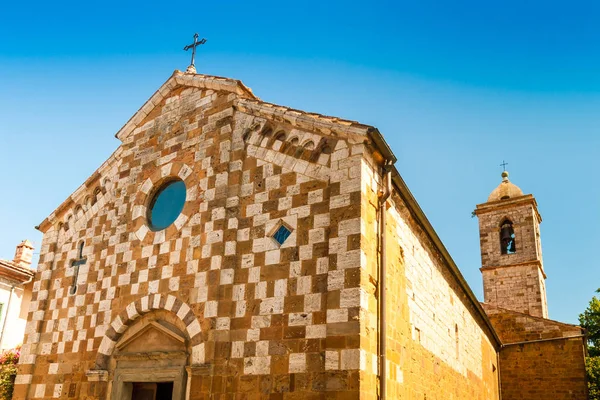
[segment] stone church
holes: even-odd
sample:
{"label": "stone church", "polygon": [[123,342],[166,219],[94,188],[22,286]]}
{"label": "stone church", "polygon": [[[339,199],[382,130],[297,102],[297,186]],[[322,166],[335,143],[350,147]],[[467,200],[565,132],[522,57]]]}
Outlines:
{"label": "stone church", "polygon": [[181,400],[186,399],[479,399],[586,399],[584,368],[584,335],[581,328],[548,320],[539,230],[541,219],[534,199],[509,182],[507,174],[487,202],[476,207],[480,223],[485,302],[480,304],[394,166],[396,159],[377,128],[355,122],[265,103],[240,81],[188,72],[176,71],[115,135],[121,142],[116,151],[38,227],[44,234],[13,399]]}

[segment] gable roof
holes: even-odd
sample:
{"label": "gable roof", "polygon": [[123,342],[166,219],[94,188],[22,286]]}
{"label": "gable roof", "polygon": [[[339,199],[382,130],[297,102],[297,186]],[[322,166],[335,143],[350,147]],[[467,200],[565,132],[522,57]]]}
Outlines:
{"label": "gable roof", "polygon": [[[384,156],[386,160],[391,160],[393,164],[397,160],[377,128],[354,121],[300,110],[265,102],[255,95],[250,88],[245,85],[239,80],[223,77],[191,73],[175,70],[171,76],[118,131],[114,136],[124,142],[150,112],[174,89],[181,86],[224,91],[238,95],[235,105],[243,112],[264,117],[276,121],[286,122],[303,129],[336,136],[372,141],[374,145]],[[98,182],[103,173],[111,169],[119,158],[123,148],[119,147],[99,168],[46,218],[35,228],[45,232],[60,213],[67,208],[76,204],[79,197]]]}
{"label": "gable roof", "polygon": [[[251,90],[239,80],[222,77],[191,73],[175,70],[172,75],[128,121],[115,135],[120,141],[125,141],[150,112],[175,88],[182,86],[224,91],[238,95],[234,104],[241,112],[261,116],[274,121],[286,122],[299,128],[324,134],[356,139],[369,142],[378,153],[375,158],[383,164],[387,165],[393,176],[393,183],[398,193],[407,204],[415,218],[440,252],[450,270],[474,307],[480,315],[488,329],[491,336],[498,347],[501,343],[484,310],[427,218],[394,165],[397,160],[391,149],[377,128],[354,121],[295,109],[261,101]],[[65,208],[72,205],[91,183],[97,181],[103,171],[108,171],[118,158],[121,151],[120,146],[100,168],[47,218],[37,228],[44,231],[50,227],[51,220]]]}
{"label": "gable roof", "polygon": [[168,95],[170,91],[178,86],[194,87],[218,91],[224,91],[236,94],[242,98],[249,98],[255,100],[260,100],[253,93],[251,89],[238,80],[222,77],[200,74],[184,73],[176,69],[171,76],[144,104],[127,122],[115,135],[119,140],[124,141],[145,117]]}

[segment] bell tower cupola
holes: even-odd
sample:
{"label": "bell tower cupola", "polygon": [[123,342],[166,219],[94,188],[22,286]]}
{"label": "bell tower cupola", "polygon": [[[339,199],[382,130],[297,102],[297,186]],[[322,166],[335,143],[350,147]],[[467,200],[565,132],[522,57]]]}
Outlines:
{"label": "bell tower cupola", "polygon": [[504,170],[501,183],[492,192],[485,203],[477,205],[475,212],[479,220],[480,242],[484,291],[484,302],[491,305],[544,318],[548,317],[545,282],[546,277],[543,266],[539,225],[542,220],[537,208],[537,203],[532,194],[524,194],[519,187],[510,182],[508,172]]}

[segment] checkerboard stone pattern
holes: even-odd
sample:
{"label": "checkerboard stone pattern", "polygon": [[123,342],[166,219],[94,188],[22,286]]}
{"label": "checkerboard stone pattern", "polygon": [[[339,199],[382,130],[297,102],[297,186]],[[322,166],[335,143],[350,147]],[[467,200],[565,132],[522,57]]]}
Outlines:
{"label": "checkerboard stone pattern", "polygon": [[[40,225],[44,237],[13,399],[108,399],[122,342],[154,316],[167,319],[182,332],[187,352],[187,399],[286,399],[376,399],[378,394],[378,266],[380,240],[378,218],[383,158],[373,138],[374,128],[349,121],[308,113],[262,102],[238,81],[176,72],[148,101],[117,134],[122,143],[98,170]],[[490,400],[498,398],[497,355],[484,321],[447,264],[446,256],[426,231],[407,190],[389,198],[387,231],[388,269],[387,381],[389,398],[442,398]],[[159,232],[149,228],[147,218],[152,198],[162,184],[173,179],[184,181],[187,191],[183,211],[171,226]],[[290,233],[281,244],[272,238],[283,226]],[[83,253],[77,274],[71,266],[83,243]]]}
{"label": "checkerboard stone pattern", "polygon": [[[361,229],[361,158],[367,147],[367,137],[351,126],[339,127],[330,121],[305,123],[295,112],[265,104],[231,90],[220,83],[187,85],[183,75],[175,75],[158,91],[126,134],[119,134],[122,143],[112,156],[41,225],[44,235],[14,399],[105,399],[112,378],[111,357],[123,333],[141,316],[159,309],[174,313],[185,325],[191,367],[208,367],[210,374],[191,375],[190,399],[209,399],[209,393],[247,398],[296,399],[357,397],[361,366],[360,333]],[[157,233],[148,228],[146,218],[150,198],[161,182],[176,177],[184,181],[188,192],[183,212],[171,227]],[[75,279],[71,263],[81,242],[86,260]],[[271,236],[283,223],[292,233],[281,246]],[[67,291],[74,282],[78,288],[73,296]]]}

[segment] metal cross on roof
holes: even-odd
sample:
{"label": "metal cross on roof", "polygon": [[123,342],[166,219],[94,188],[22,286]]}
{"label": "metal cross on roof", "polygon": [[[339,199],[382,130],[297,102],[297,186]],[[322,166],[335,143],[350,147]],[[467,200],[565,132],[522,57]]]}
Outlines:
{"label": "metal cross on roof", "polygon": [[506,165],[508,165],[508,163],[506,163],[503,159],[503,163],[499,165],[502,166],[504,171],[506,171]]}
{"label": "metal cross on roof", "polygon": [[194,42],[191,44],[185,46],[184,49],[186,51],[190,49],[191,47],[192,51],[191,63],[188,69],[193,68],[195,73],[195,61],[196,47],[197,47],[206,43],[206,39],[202,38],[199,42],[198,39],[199,36],[198,33],[194,33]]}

